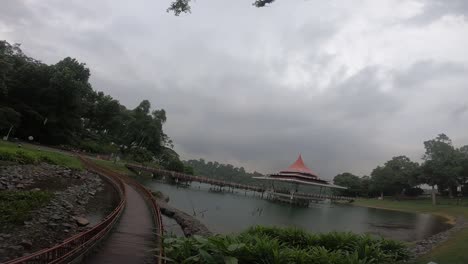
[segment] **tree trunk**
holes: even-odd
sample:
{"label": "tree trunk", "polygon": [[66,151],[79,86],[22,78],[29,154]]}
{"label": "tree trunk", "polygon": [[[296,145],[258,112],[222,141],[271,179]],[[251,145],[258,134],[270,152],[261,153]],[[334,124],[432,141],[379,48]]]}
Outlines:
{"label": "tree trunk", "polygon": [[380,199],[383,200],[384,196],[383,192],[381,192]]}
{"label": "tree trunk", "polygon": [[435,206],[436,204],[436,198],[434,185],[432,185],[432,194],[431,192],[432,200],[432,205]]}
{"label": "tree trunk", "polygon": [[450,185],[448,189],[449,193],[449,198],[452,199],[453,197],[453,190],[451,186]]}

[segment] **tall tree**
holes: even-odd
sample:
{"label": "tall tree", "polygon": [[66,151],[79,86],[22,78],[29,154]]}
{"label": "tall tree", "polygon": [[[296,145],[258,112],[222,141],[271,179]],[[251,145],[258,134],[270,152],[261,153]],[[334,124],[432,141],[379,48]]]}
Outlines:
{"label": "tall tree", "polygon": [[453,147],[452,142],[449,137],[444,134],[439,134],[435,139],[429,140],[424,142],[425,149],[425,153],[423,157],[424,161],[423,168],[422,181],[432,187],[432,200],[434,205],[436,204],[435,189],[435,185],[441,191],[448,187],[449,196],[453,198],[453,188],[458,185],[458,177],[461,173],[460,158],[460,153]]}

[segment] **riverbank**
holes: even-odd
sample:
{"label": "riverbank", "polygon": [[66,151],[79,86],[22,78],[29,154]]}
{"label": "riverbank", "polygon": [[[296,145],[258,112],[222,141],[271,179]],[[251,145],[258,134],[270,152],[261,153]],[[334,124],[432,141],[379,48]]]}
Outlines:
{"label": "riverbank", "polygon": [[357,199],[353,205],[375,208],[418,213],[427,213],[440,216],[446,218],[448,223],[454,225],[453,230],[447,234],[447,237],[441,239],[441,243],[436,246],[428,253],[417,258],[415,263],[421,264],[425,264],[431,261],[438,263],[463,264],[468,262],[468,251],[465,250],[468,243],[468,230],[462,219],[468,219],[468,208],[465,200],[458,201],[455,199],[438,199],[438,206],[432,206],[430,199],[412,200],[402,200],[398,201],[388,199],[384,200],[370,199]]}

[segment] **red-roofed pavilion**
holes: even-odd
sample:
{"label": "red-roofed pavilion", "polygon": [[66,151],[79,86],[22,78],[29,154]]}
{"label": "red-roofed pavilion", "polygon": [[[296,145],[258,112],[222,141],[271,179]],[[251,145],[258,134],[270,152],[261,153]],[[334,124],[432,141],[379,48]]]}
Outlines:
{"label": "red-roofed pavilion", "polygon": [[262,177],[253,177],[256,179],[264,180],[285,182],[294,184],[294,189],[289,191],[285,191],[283,186],[283,190],[279,190],[272,186],[272,190],[269,191],[269,194],[283,201],[286,194],[286,200],[290,200],[290,202],[298,204],[308,204],[307,198],[300,198],[294,193],[298,193],[298,185],[310,185],[320,187],[320,194],[323,187],[329,188],[333,188],[346,189],[345,187],[339,186],[332,184],[325,180],[319,178],[318,174],[305,165],[301,155],[299,155],[296,161],[287,168],[276,173],[272,174]]}

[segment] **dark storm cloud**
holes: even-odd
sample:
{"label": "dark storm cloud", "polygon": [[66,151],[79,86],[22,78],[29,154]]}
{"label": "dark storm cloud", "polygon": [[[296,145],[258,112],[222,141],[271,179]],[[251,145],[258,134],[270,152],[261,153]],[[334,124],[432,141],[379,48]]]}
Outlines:
{"label": "dark storm cloud", "polygon": [[[368,174],[376,166],[396,155],[406,154],[415,159],[421,158],[422,142],[444,131],[457,142],[466,143],[468,92],[466,47],[467,39],[462,33],[467,24],[459,24],[460,32],[453,33],[453,25],[437,24],[441,16],[466,14],[464,1],[427,1],[420,12],[405,4],[413,1],[382,1],[391,8],[379,7],[374,0],[364,1],[358,6],[347,1],[318,2],[308,1],[281,1],[264,9],[251,8],[251,0],[233,1],[202,0],[194,3],[192,15],[177,17],[165,13],[166,1],[100,1],[92,5],[77,1],[6,1],[0,10],[0,37],[12,42],[23,42],[23,49],[30,55],[52,64],[68,55],[87,63],[92,73],[91,82],[94,88],[110,94],[130,108],[134,108],[141,100],[148,99],[155,108],[165,108],[168,118],[165,131],[175,142],[177,151],[185,158],[203,158],[243,166],[252,171],[271,172],[289,165],[298,153],[302,153],[307,164],[325,178],[331,178],[338,173],[349,171],[359,174]],[[392,26],[404,24],[412,20],[419,23],[397,30]],[[425,43],[417,37],[436,37],[436,41]],[[413,53],[405,52],[416,46]],[[430,23],[435,29],[425,27]]]}

